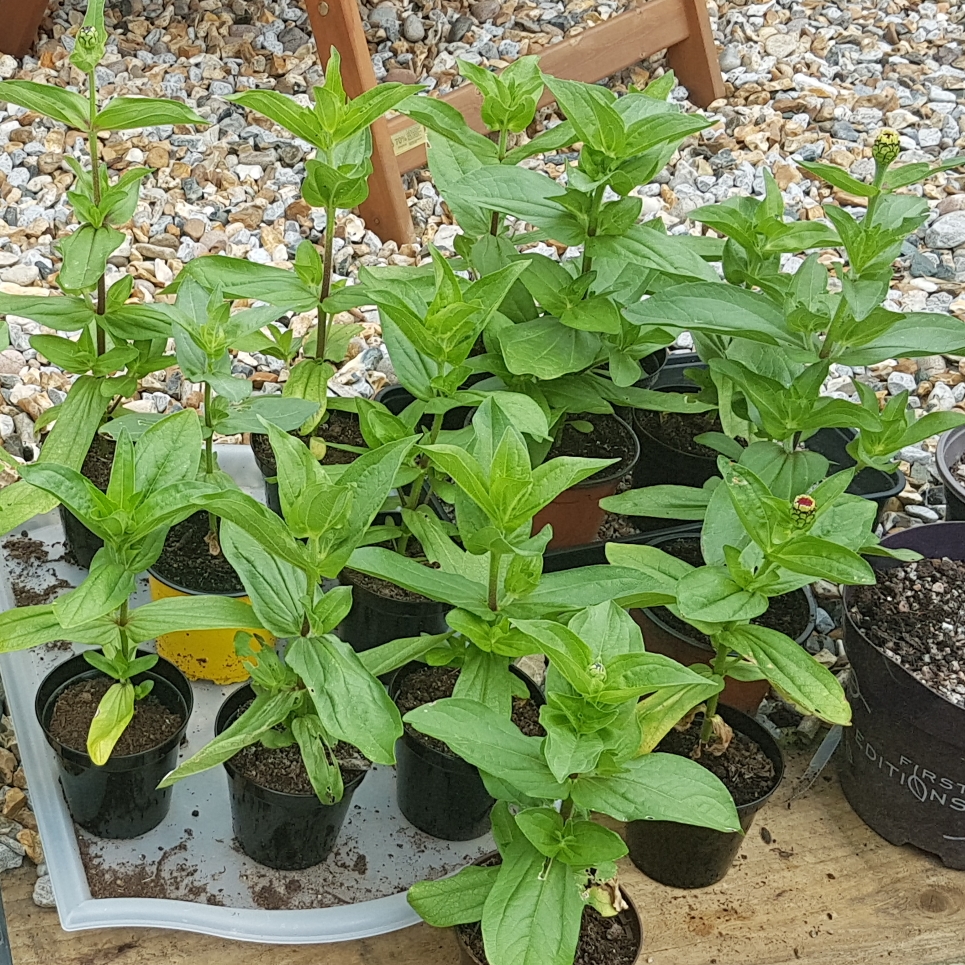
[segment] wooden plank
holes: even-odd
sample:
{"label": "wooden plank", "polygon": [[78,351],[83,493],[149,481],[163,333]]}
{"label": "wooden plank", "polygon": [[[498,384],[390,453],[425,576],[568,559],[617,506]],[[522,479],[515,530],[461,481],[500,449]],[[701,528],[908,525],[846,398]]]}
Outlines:
{"label": "wooden plank", "polygon": [[[540,66],[544,73],[566,79],[597,82],[662,50],[687,43],[691,28],[690,17],[694,9],[694,0],[646,0],[608,20],[553,45],[531,51],[541,55]],[[476,89],[468,83],[443,96],[445,100],[463,114],[472,128],[481,132],[487,130],[479,114],[481,99]],[[399,168],[403,172],[426,166],[425,145],[420,145],[398,155]],[[389,118],[389,132],[399,138],[414,123],[403,115]],[[682,83],[688,84],[690,74],[699,74],[700,64],[688,64],[677,71]],[[554,101],[548,90],[541,100],[542,107]],[[713,53],[713,67],[720,76],[716,52]],[[710,29],[705,9],[702,16]]]}
{"label": "wooden plank", "polygon": [[[358,5],[354,0],[306,0],[306,7],[322,65],[327,65],[332,45],[340,52],[343,86],[351,98],[377,85],[374,70],[361,22]],[[381,119],[373,125],[373,173],[369,179],[369,197],[360,207],[360,213],[367,225],[384,241],[393,240],[401,245],[413,240],[413,228],[390,135],[385,120]]]}
{"label": "wooden plank", "polygon": [[689,30],[687,39],[667,49],[668,63],[688,89],[691,102],[705,109],[711,102],[725,96],[724,81],[720,70],[718,55],[706,7],[706,0],[685,0],[685,15]]}
{"label": "wooden plank", "polygon": [[[638,965],[793,965],[800,961],[812,965],[961,965],[965,959],[965,875],[943,868],[936,860],[912,848],[894,848],[869,830],[846,804],[834,775],[823,775],[813,790],[787,807],[788,790],[808,761],[801,754],[791,761],[785,786],[760,814],[730,875],[716,887],[687,892],[656,885],[626,864],[624,880],[644,918],[645,948]],[[30,899],[36,872],[27,867],[3,876],[3,892],[15,965],[256,965],[459,965],[458,953],[451,935],[422,925],[391,934],[337,945],[267,947],[184,933],[122,929],[67,934],[59,929],[55,911],[36,908]],[[761,828],[767,827],[772,841],[762,841]]]}
{"label": "wooden plank", "polygon": [[40,24],[48,7],[49,0],[0,0],[0,52],[20,58],[27,54],[35,41]]}

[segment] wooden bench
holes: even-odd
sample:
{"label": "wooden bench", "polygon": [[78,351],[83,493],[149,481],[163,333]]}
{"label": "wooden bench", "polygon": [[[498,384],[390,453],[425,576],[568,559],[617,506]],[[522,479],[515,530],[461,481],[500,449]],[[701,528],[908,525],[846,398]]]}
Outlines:
{"label": "wooden bench", "polygon": [[[667,48],[670,65],[696,105],[705,106],[725,94],[705,0],[639,0],[626,11],[542,51],[542,70],[557,77],[597,82]],[[397,116],[374,125],[374,172],[370,179],[370,197],[360,208],[366,223],[383,239],[403,243],[412,239],[412,225],[399,175],[425,165],[425,148],[419,132],[408,118]],[[322,63],[326,62],[331,45],[341,53],[344,87],[352,97],[377,84],[356,0],[304,0]],[[22,57],[30,50],[50,0],[0,0],[0,52]],[[478,96],[468,83],[443,96],[460,110],[475,128],[482,130]],[[548,92],[543,102],[552,102]]]}
{"label": "wooden bench", "polygon": [[[852,965],[965,965],[965,874],[946,869],[932,857],[910,847],[892,847],[863,824],[843,798],[831,764],[811,790],[787,806],[790,788],[808,764],[809,753],[789,755],[785,784],[758,815],[734,868],[719,885],[696,891],[669,889],[647,880],[624,861],[622,877],[644,919],[645,943],[639,965]],[[129,928],[67,933],[58,928],[56,912],[37,908],[31,900],[36,872],[27,860],[23,869],[2,875],[3,895],[15,965],[265,965],[459,965],[459,956],[453,935],[421,925],[390,934],[334,945],[268,947],[193,934]]]}

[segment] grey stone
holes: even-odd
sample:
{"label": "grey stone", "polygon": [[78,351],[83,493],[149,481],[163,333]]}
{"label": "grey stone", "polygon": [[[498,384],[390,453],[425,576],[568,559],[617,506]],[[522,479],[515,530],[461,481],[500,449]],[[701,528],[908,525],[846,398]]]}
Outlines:
{"label": "grey stone", "polygon": [[948,367],[943,355],[932,355],[922,357],[918,359],[918,369],[920,378],[925,379],[931,379],[935,376],[944,373]]}
{"label": "grey stone", "polygon": [[19,854],[4,844],[0,844],[0,873],[18,868],[22,865],[24,856],[22,846]]}
{"label": "grey stone", "polygon": [[425,28],[420,17],[413,13],[408,13],[403,22],[402,33],[406,40],[415,43],[422,41],[425,36]]}
{"label": "grey stone", "polygon": [[942,138],[942,130],[930,127],[923,127],[918,132],[918,142],[921,147],[936,147],[940,145]]}
{"label": "grey stone", "polygon": [[913,518],[922,520],[926,522],[937,522],[940,518],[938,513],[933,509],[929,507],[921,505],[908,505],[904,510],[907,515]]}
{"label": "grey stone", "polygon": [[49,875],[44,875],[37,878],[33,893],[33,902],[40,907],[47,908],[52,908],[56,907],[56,902],[51,879]]}
{"label": "grey stone", "polygon": [[925,450],[917,446],[908,446],[901,449],[899,455],[900,459],[911,464],[916,464],[920,463],[927,464],[933,460],[933,455]]}
{"label": "grey stone", "polygon": [[853,125],[846,121],[840,120],[834,122],[831,126],[831,134],[834,138],[851,142],[857,142],[860,136],[853,126]]}
{"label": "grey stone", "polygon": [[473,21],[470,17],[460,16],[453,22],[448,35],[448,43],[454,43],[459,42],[474,25]]}
{"label": "grey stone", "polygon": [[925,407],[925,412],[942,411],[949,411],[955,406],[955,399],[950,387],[944,383],[936,383],[926,402]]}
{"label": "grey stone", "polygon": [[820,607],[816,608],[816,617],[815,628],[819,633],[828,634],[836,628],[836,623],[826,610]]}
{"label": "grey stone", "polygon": [[499,0],[476,0],[470,7],[470,12],[473,18],[482,23],[493,20],[500,12],[501,6]]}
{"label": "grey stone", "polygon": [[305,32],[294,26],[292,26],[280,32],[277,39],[282,45],[284,52],[293,53],[302,46],[310,42],[310,38]]}
{"label": "grey stone", "polygon": [[395,41],[399,39],[399,23],[396,9],[392,6],[378,6],[368,13],[368,22],[373,26],[384,30],[387,38],[391,41]]}
{"label": "grey stone", "polygon": [[928,247],[940,249],[956,248],[965,243],[965,211],[956,211],[940,217],[927,229],[925,236],[925,242]]}
{"label": "grey stone", "polygon": [[889,394],[896,395],[903,391],[914,392],[917,384],[914,376],[908,373],[898,372],[892,372],[888,377],[887,383]]}
{"label": "grey stone", "polygon": [[40,279],[40,270],[34,265],[21,264],[12,266],[8,268],[0,269],[0,281],[26,287],[31,285]]}
{"label": "grey stone", "polygon": [[912,257],[910,267],[910,272],[913,277],[934,277],[940,265],[940,260],[937,255],[930,252],[916,252]]}

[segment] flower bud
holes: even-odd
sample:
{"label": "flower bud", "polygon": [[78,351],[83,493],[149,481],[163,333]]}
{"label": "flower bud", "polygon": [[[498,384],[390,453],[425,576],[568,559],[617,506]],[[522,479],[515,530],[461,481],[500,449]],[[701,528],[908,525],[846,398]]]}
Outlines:
{"label": "flower bud", "polygon": [[802,526],[811,520],[817,508],[816,502],[812,496],[803,494],[796,497],[792,502],[792,515],[797,523]]}
{"label": "flower bud", "polygon": [[896,160],[900,151],[899,134],[892,128],[882,128],[876,138],[872,150],[872,155],[877,165],[886,168]]}

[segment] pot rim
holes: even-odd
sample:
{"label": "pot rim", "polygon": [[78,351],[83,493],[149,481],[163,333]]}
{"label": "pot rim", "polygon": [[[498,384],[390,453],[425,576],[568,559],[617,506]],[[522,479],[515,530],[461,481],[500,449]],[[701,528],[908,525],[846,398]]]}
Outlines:
{"label": "pot rim", "polygon": [[[244,598],[247,594],[245,590],[234,592],[215,592],[194,590],[183,586],[157,573],[154,567],[150,567],[147,571],[148,575],[159,583],[186,596],[216,596],[235,599]],[[209,632],[207,631],[196,631],[199,632]]]}
{"label": "pot rim", "polygon": [[[717,461],[717,456],[707,456],[697,453],[687,452],[662,439],[655,436],[640,425],[637,419],[637,412],[646,410],[633,409],[633,430],[635,435],[639,434],[673,452],[685,457],[711,463],[716,467]],[[659,386],[654,386],[654,391],[680,394],[689,393],[696,394],[699,387],[680,376]]]}
{"label": "pot rim", "polygon": [[592,413],[592,415],[615,421],[626,431],[626,435],[630,441],[630,448],[628,456],[621,460],[614,466],[599,471],[605,475],[596,474],[582,481],[570,488],[578,490],[589,490],[608,485],[618,481],[633,471],[641,456],[641,449],[640,442],[632,426],[625,420],[615,413]]}
{"label": "pot rim", "polygon": [[[670,634],[692,646],[708,653],[713,653],[713,648],[669,625],[657,614],[658,607],[641,608],[648,618],[662,630]],[[808,605],[808,621],[803,631],[793,639],[801,646],[814,630],[816,623],[816,611],[817,603],[810,585],[805,586],[788,592],[791,594],[800,592],[805,598]],[[658,546],[662,543],[682,539],[700,541],[700,533],[675,532],[662,534],[647,542],[647,545]]]}
{"label": "pot rim", "polygon": [[[861,643],[869,647],[887,661],[891,672],[899,671],[900,675],[912,681],[955,711],[965,713],[963,706],[955,703],[925,682],[909,669],[893,660],[879,647],[871,641],[861,628],[857,626],[851,618],[850,611],[854,603],[854,592],[859,587],[845,586],[842,601],[846,626]],[[960,561],[965,561],[965,521],[945,520],[897,531],[882,539],[882,545],[901,548],[902,544],[901,538],[909,533],[916,533],[922,530],[934,533],[938,527],[956,527],[959,535],[957,540],[963,547]],[[900,561],[891,561],[881,557],[873,557],[868,560],[873,568],[891,568],[901,565]],[[949,431],[954,432],[965,429],[965,425]],[[847,633],[844,642],[847,651]]]}
{"label": "pot rim", "polygon": [[[242,774],[230,764],[230,759],[222,763],[230,778],[238,777],[253,787],[271,794],[283,800],[290,800],[294,802],[305,802],[315,799],[321,807],[337,806],[341,801],[328,806],[320,801],[314,791],[302,793],[285,792],[261,784]],[[242,704],[248,695],[243,692],[249,691],[254,698],[253,688],[249,682],[238,688],[228,695],[219,707],[215,723],[215,737],[219,736],[238,715],[237,709],[233,707],[223,722],[222,719],[228,704],[235,701]],[[371,768],[351,773],[359,774],[357,778],[344,782],[344,795],[355,791]]]}
{"label": "pot rim", "polygon": [[[633,898],[624,886],[618,882],[621,895],[628,906],[627,910],[631,912],[636,922],[637,930],[637,945],[633,961],[638,961],[644,945],[644,934],[643,921],[636,904]],[[459,926],[453,926],[453,930],[462,950],[470,961],[477,965],[488,965],[488,963],[480,960],[472,951],[462,937]],[[495,856],[499,856],[499,852],[494,850],[483,855],[471,862],[471,866],[478,866]]]}
{"label": "pot rim", "polygon": [[948,451],[951,446],[965,435],[965,426],[958,426],[947,431],[940,436],[936,455],[936,468],[944,486],[952,491],[961,501],[965,503],[965,483],[955,477],[950,470],[952,459]]}
{"label": "pot rim", "polygon": [[[49,746],[60,756],[65,752],[88,760],[91,767],[97,767],[89,757],[86,750],[79,750],[57,740],[49,731],[49,722],[45,720],[45,711],[66,688],[86,677],[111,679],[89,664],[81,653],[55,665],[41,681],[34,698],[35,714]],[[185,675],[173,663],[158,655],[158,663],[164,663],[177,675],[183,678],[184,687],[179,687],[165,676],[154,672],[154,667],[135,676],[151,677],[169,684],[179,696],[183,710],[183,722],[177,732],[155,746],[133,754],[121,755],[112,754],[103,767],[113,764],[119,770],[130,770],[140,766],[137,760],[148,755],[154,756],[169,744],[176,747],[183,738],[194,709],[193,688]],[[78,672],[73,674],[40,705],[40,696],[48,679],[53,675],[65,669],[77,660]],[[150,656],[151,652],[138,649],[136,656]],[[122,764],[131,764],[131,767],[121,767]]]}

